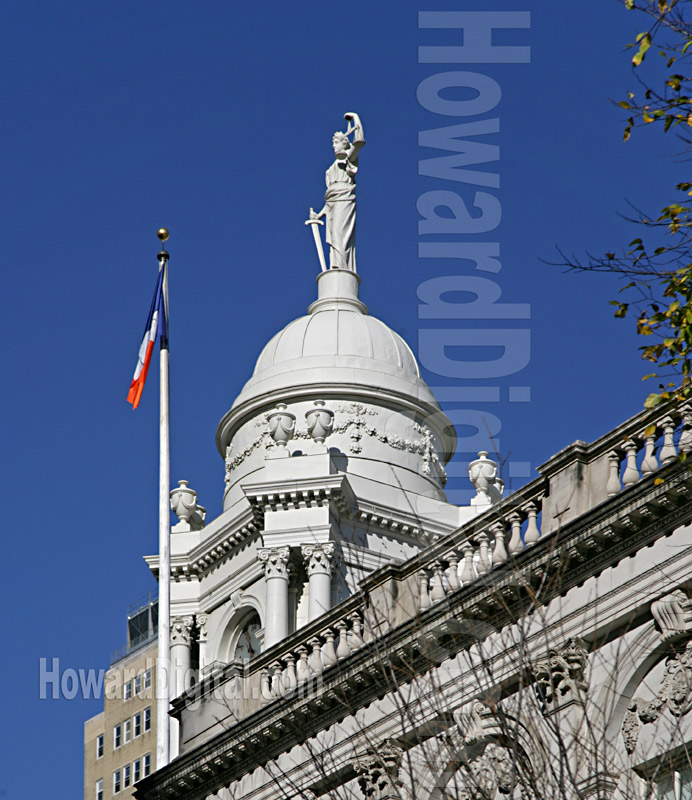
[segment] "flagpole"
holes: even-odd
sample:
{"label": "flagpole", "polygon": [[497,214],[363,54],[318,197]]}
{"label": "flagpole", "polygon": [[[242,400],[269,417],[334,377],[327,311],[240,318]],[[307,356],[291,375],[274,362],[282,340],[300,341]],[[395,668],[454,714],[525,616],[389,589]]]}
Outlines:
{"label": "flagpole", "polygon": [[[166,337],[161,339],[160,352],[160,447],[159,470],[159,581],[158,626],[157,693],[157,728],[156,765],[158,769],[168,764],[170,757],[170,695],[171,689],[170,636],[170,426],[169,403],[169,356],[167,330]],[[167,267],[169,255],[164,246],[170,234],[162,227],[157,235],[163,246],[157,257],[162,271],[163,297],[168,322],[168,278]]]}

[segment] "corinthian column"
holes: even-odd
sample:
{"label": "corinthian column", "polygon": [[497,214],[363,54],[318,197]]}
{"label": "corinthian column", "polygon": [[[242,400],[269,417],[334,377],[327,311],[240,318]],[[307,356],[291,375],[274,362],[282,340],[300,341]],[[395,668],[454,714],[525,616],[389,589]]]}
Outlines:
{"label": "corinthian column", "polygon": [[171,619],[170,636],[170,652],[174,678],[172,682],[171,698],[179,697],[190,685],[191,645],[191,635],[194,624],[194,616],[189,616],[176,616]]}
{"label": "corinthian column", "polygon": [[288,599],[289,563],[290,551],[288,547],[277,547],[275,548],[260,548],[257,552],[259,561],[263,564],[266,584],[265,649],[270,647],[288,636]]}
{"label": "corinthian column", "polygon": [[309,603],[308,616],[310,621],[320,616],[331,608],[331,580],[334,569],[333,559],[334,551],[334,544],[330,543],[302,545],[301,550],[309,580]]}
{"label": "corinthian column", "polygon": [[[190,684],[190,668],[191,634],[194,623],[194,616],[173,616],[170,626],[170,653],[172,678],[170,695],[172,699],[183,693]],[[179,752],[179,726],[177,720],[170,718],[170,758],[175,758]]]}

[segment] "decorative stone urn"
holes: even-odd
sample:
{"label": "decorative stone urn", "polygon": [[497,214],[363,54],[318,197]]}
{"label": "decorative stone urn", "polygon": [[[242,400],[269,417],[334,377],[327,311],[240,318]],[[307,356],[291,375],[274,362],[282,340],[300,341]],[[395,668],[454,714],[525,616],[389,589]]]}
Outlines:
{"label": "decorative stone urn", "polygon": [[185,480],[179,480],[178,487],[170,491],[170,499],[171,507],[182,525],[187,527],[190,530],[199,530],[203,527],[206,514],[206,509],[198,504],[198,497],[196,491],[189,487],[189,482]]}
{"label": "decorative stone urn", "polygon": [[282,403],[278,403],[276,407],[277,410],[268,416],[269,431],[272,438],[279,447],[286,447],[288,441],[294,436],[296,420],[295,415],[288,412],[286,404]]}
{"label": "decorative stone urn", "polygon": [[499,501],[502,497],[504,483],[497,475],[497,463],[490,459],[487,451],[480,451],[477,459],[469,463],[469,477],[477,493],[471,501],[471,505],[490,505]]}
{"label": "decorative stone urn", "polygon": [[334,414],[330,409],[325,407],[325,402],[322,400],[317,400],[313,402],[315,407],[305,414],[308,432],[314,441],[320,444],[324,443],[325,439],[329,436],[333,429],[334,421]]}

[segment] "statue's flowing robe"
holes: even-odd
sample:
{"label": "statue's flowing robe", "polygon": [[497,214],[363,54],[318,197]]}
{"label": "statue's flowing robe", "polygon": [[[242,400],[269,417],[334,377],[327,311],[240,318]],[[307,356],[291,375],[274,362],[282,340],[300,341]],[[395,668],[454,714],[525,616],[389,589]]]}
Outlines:
{"label": "statue's flowing robe", "polygon": [[359,139],[354,141],[346,158],[337,160],[327,169],[325,177],[326,182],[325,205],[327,210],[326,219],[326,240],[330,246],[330,268],[348,269],[356,273],[355,244],[356,200],[355,189],[355,177],[358,167],[358,151],[364,142]]}

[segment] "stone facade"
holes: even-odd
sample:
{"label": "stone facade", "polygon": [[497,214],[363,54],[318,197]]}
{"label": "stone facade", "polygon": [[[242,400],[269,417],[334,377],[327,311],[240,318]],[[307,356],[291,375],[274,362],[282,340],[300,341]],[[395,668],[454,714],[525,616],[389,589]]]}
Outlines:
{"label": "stone facade", "polygon": [[366,313],[355,274],[333,270],[320,274],[318,301],[266,345],[252,377],[218,427],[217,443],[227,469],[223,514],[207,524],[186,484],[185,518],[173,529],[171,615],[176,622],[173,761],[137,786],[139,800],[259,800],[328,798],[332,800],[465,800],[677,797],[690,779],[687,755],[692,737],[692,537],[692,475],[684,457],[692,448],[691,413],[686,406],[639,414],[591,444],[576,441],[539,468],[539,477],[508,498],[487,452],[471,464],[470,478],[478,493],[469,507],[455,507],[444,498],[445,465],[454,451],[454,435],[403,340]]}

